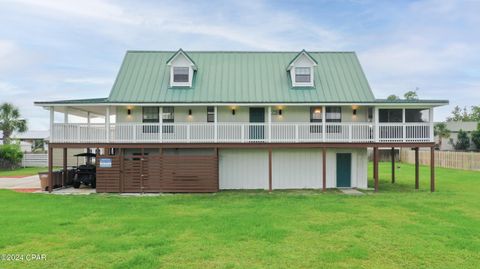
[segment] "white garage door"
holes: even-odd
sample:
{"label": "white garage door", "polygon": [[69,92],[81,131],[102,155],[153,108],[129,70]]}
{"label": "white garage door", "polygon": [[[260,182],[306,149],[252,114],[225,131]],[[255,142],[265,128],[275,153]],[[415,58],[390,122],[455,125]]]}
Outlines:
{"label": "white garage door", "polygon": [[221,149],[219,152],[219,185],[220,189],[268,189],[269,186],[268,181],[268,150],[250,149]]}
{"label": "white garage door", "polygon": [[314,189],[322,188],[322,149],[274,149],[272,153],[272,189],[303,189],[305,188]]}

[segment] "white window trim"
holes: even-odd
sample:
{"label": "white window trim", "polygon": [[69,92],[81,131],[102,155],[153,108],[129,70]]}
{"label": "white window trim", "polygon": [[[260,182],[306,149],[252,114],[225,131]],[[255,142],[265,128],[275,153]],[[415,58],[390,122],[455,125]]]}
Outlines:
{"label": "white window trim", "polygon": [[[176,66],[172,65],[170,68],[170,86],[173,87],[190,87],[192,86],[193,74],[193,70],[191,66]],[[188,82],[174,82],[174,68],[177,67],[187,67],[189,71],[188,74]]]}
{"label": "white window trim", "polygon": [[[309,66],[294,66],[290,71],[291,75],[292,85],[294,87],[313,87],[314,85],[314,71],[313,66],[307,67]],[[304,68],[310,68],[310,82],[296,82],[296,69],[297,67]]]}

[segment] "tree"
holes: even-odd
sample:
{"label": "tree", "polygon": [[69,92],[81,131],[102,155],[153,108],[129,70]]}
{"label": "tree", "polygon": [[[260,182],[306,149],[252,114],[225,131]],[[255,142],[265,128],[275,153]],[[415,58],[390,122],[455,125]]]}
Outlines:
{"label": "tree", "polygon": [[387,100],[396,100],[400,99],[397,95],[393,94],[391,96],[390,94],[387,98]]}
{"label": "tree", "polygon": [[442,139],[446,139],[450,137],[451,132],[450,131],[447,127],[445,123],[439,123],[434,125],[434,135],[439,137],[439,147],[441,150],[442,140]]}
{"label": "tree", "polygon": [[404,94],[404,98],[407,100],[418,100],[418,93],[417,95],[418,88],[413,91],[409,91]]}
{"label": "tree", "polygon": [[11,135],[14,131],[21,132],[25,132],[27,129],[27,123],[25,119],[21,119],[20,113],[18,108],[13,105],[9,103],[3,103],[0,107],[0,130],[3,131],[3,138],[4,144],[9,144]]}
{"label": "tree", "polygon": [[457,136],[457,142],[455,143],[454,144],[453,139],[450,139],[450,142],[455,149],[456,150],[467,150],[470,146],[470,140],[467,133],[461,129],[460,129]]}
{"label": "tree", "polygon": [[476,130],[471,133],[471,138],[473,143],[474,143],[477,150],[480,150],[480,123],[479,123]]}
{"label": "tree", "polygon": [[451,117],[447,117],[447,121],[475,121],[479,122],[480,120],[480,106],[471,106],[471,112],[468,111],[467,107],[460,108],[462,107],[458,106],[459,105],[455,106],[451,113]]}

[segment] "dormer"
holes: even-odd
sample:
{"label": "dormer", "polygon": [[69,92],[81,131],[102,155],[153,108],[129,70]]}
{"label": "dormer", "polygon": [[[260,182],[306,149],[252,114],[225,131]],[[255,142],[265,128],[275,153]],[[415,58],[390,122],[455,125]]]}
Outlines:
{"label": "dormer", "polygon": [[197,70],[197,67],[193,60],[181,49],[180,49],[167,61],[167,65],[170,66],[170,87],[191,87],[194,75],[195,70]]}
{"label": "dormer", "polygon": [[317,64],[316,60],[312,57],[304,49],[288,64],[287,70],[290,74],[292,83],[292,87],[314,87],[314,69]]}

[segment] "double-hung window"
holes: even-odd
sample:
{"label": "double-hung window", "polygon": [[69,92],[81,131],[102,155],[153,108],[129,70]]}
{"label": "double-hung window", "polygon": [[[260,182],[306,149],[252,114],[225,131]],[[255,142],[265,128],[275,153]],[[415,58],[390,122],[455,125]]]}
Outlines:
{"label": "double-hung window", "polygon": [[309,67],[295,67],[295,82],[298,83],[311,83],[311,68]]}
{"label": "double-hung window", "polygon": [[162,122],[164,123],[163,128],[163,133],[173,133],[174,131],[174,126],[168,124],[174,123],[174,107],[163,107],[163,109]]}
{"label": "double-hung window", "polygon": [[189,81],[189,67],[173,67],[173,82],[176,83],[188,83]]}
{"label": "double-hung window", "polygon": [[215,120],[215,111],[213,106],[208,106],[207,109],[207,122],[214,122]]}
{"label": "double-hung window", "polygon": [[[142,122],[145,123],[159,123],[159,107],[143,107],[142,110]],[[143,126],[143,133],[158,133],[158,125],[154,124],[151,125],[147,124]]]}

